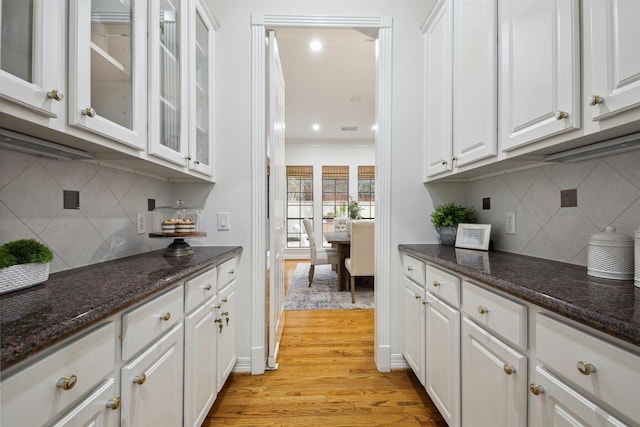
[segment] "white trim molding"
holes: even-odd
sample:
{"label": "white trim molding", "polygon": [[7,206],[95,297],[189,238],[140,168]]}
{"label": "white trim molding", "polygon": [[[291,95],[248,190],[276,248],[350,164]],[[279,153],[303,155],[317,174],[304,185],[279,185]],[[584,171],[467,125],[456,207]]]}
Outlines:
{"label": "white trim molding", "polygon": [[253,14],[251,19],[252,37],[252,226],[251,234],[252,248],[252,269],[251,370],[252,374],[262,374],[266,368],[266,315],[265,311],[266,255],[266,146],[266,105],[265,38],[267,30],[287,27],[306,28],[345,28],[364,29],[377,32],[376,53],[377,74],[376,85],[376,116],[377,122],[376,145],[376,253],[375,332],[375,362],[378,370],[384,372],[391,371],[390,320],[390,305],[391,201],[390,195],[391,181],[391,120],[392,98],[392,18],[387,16],[379,17],[285,15]]}

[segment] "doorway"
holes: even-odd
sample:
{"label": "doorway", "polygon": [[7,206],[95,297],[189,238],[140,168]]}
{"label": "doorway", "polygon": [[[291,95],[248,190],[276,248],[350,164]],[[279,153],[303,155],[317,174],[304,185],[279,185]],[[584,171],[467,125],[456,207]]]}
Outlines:
{"label": "doorway", "polygon": [[252,206],[252,297],[252,306],[256,308],[252,321],[252,373],[259,374],[265,372],[268,347],[265,338],[265,313],[258,312],[265,307],[265,289],[259,283],[265,283],[266,259],[265,219],[266,215],[266,166],[264,162],[267,144],[265,116],[267,103],[265,73],[266,49],[264,41],[266,30],[282,28],[350,28],[372,33],[376,35],[376,103],[375,107],[377,128],[375,135],[376,181],[376,291],[375,336],[374,352],[377,369],[381,371],[389,371],[391,366],[390,353],[390,270],[390,210],[391,96],[392,42],[391,19],[386,17],[336,17],[257,15],[252,17],[252,162],[253,167]]}

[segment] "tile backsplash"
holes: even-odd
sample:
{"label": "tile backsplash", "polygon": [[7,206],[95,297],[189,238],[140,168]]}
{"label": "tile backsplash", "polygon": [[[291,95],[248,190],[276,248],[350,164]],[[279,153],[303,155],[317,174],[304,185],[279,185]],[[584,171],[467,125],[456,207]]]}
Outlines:
{"label": "tile backsplash", "polygon": [[[591,234],[601,231],[608,225],[615,225],[616,231],[632,236],[640,224],[640,151],[628,153],[585,162],[562,164],[552,163],[539,167],[473,181],[465,185],[465,203],[478,211],[478,223],[491,223],[495,249],[581,265],[587,265],[588,238]],[[561,191],[576,189],[576,207],[561,207]],[[516,212],[516,235],[506,235],[504,230],[506,212]],[[491,199],[490,209],[483,210],[483,197]]]}
{"label": "tile backsplash", "polygon": [[[136,235],[136,213],[145,212],[147,226],[152,224],[152,214],[148,210],[148,199],[155,199],[157,205],[171,205],[169,182],[82,161],[61,161],[0,149],[0,244],[17,239],[32,238],[41,241],[51,248],[54,253],[51,272],[59,271],[105,261],[165,247],[169,243],[164,239],[150,239],[147,234]],[[79,209],[64,209],[63,198],[64,191],[79,192]]]}

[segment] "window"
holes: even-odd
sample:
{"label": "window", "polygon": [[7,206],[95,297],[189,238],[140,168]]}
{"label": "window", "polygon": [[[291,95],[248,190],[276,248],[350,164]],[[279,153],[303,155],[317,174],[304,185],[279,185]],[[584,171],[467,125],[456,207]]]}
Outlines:
{"label": "window", "polygon": [[358,166],[358,203],[362,208],[361,215],[363,219],[375,219],[375,166]]}
{"label": "window", "polygon": [[304,247],[308,247],[309,243],[305,233],[302,221],[305,218],[313,219],[313,166],[287,166],[286,172],[287,174],[287,247],[291,248]]}
{"label": "window", "polygon": [[323,219],[327,219],[331,220],[336,217],[346,216],[346,207],[349,197],[349,166],[323,166],[322,179],[322,211]]}

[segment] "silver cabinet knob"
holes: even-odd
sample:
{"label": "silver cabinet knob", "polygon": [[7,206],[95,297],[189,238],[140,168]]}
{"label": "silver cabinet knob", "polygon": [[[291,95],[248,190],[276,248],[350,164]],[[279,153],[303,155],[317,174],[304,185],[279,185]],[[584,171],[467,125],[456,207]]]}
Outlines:
{"label": "silver cabinet knob", "polygon": [[96,114],[97,114],[95,109],[91,107],[87,107],[81,111],[82,115],[84,115],[92,118],[96,116]]}
{"label": "silver cabinet knob", "polygon": [[516,370],[514,366],[505,364],[503,367],[503,369],[506,375],[511,375],[516,372]]}
{"label": "silver cabinet knob", "polygon": [[53,89],[47,93],[47,97],[56,101],[60,101],[64,100],[64,96],[63,92],[57,89]]}
{"label": "silver cabinet knob", "polygon": [[70,390],[74,388],[77,383],[78,379],[78,377],[74,374],[70,374],[63,378],[59,379],[56,385],[58,387],[63,389],[64,390]]}
{"label": "silver cabinet knob", "polygon": [[583,375],[589,375],[594,372],[596,372],[596,367],[592,364],[588,362],[584,361],[578,361],[577,364],[577,370]]}
{"label": "silver cabinet knob", "polygon": [[533,383],[529,385],[529,389],[532,394],[537,396],[544,393],[544,387],[538,384],[535,384]]}
{"label": "silver cabinet knob", "polygon": [[481,314],[485,314],[489,312],[489,309],[487,307],[483,306],[478,306],[477,311]]}
{"label": "silver cabinet knob", "polygon": [[562,110],[560,110],[556,112],[554,117],[555,117],[556,120],[561,120],[566,118],[570,115],[568,113]]}
{"label": "silver cabinet knob", "polygon": [[598,95],[594,95],[596,94],[589,96],[588,101],[589,105],[594,106],[595,106],[604,102],[604,98]]}

